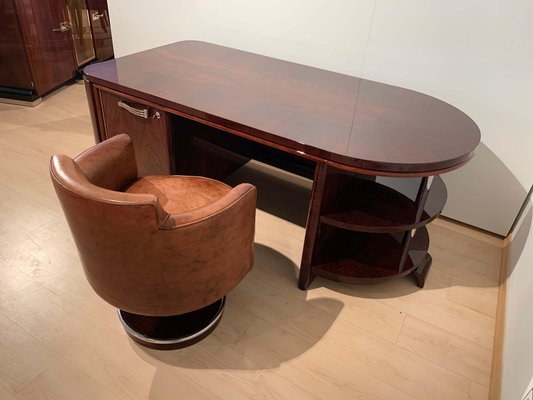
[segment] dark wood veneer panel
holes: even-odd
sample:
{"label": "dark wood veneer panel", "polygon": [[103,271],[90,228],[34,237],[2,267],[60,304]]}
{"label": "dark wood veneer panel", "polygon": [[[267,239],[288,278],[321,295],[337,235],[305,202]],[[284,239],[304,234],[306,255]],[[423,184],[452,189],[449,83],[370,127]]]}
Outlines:
{"label": "dark wood veneer panel", "polygon": [[34,81],[36,94],[40,96],[46,93],[74,77],[76,72],[76,66],[72,40],[70,31],[62,32],[53,32],[52,29],[58,28],[60,23],[68,20],[64,0],[50,0],[46,1],[36,0],[14,0],[22,29],[22,34],[26,47],[26,52],[30,62],[32,75]]}
{"label": "dark wood veneer panel", "polygon": [[318,246],[317,241],[321,239],[320,228],[320,214],[324,193],[324,187],[326,183],[328,170],[328,166],[319,162],[316,166],[309,208],[301,262],[298,283],[298,287],[303,290],[306,290],[314,277],[311,271],[313,260]]}
{"label": "dark wood veneer panel", "polygon": [[417,231],[411,242],[409,254],[404,269],[400,274],[398,270],[402,253],[401,235],[359,233],[342,230],[335,230],[327,235],[320,247],[319,255],[311,269],[313,274],[337,281],[352,283],[379,283],[390,279],[399,278],[409,274],[420,265],[426,256],[429,245],[428,230],[424,227]]}
{"label": "dark wood veneer panel", "polygon": [[175,145],[174,150],[177,162],[176,172],[184,174],[202,175],[217,179],[223,179],[250,160],[253,159],[308,178],[313,179],[315,163],[306,159],[226,132],[207,125],[176,116],[172,116],[172,128]]}
{"label": "dark wood veneer panel", "polygon": [[417,219],[417,203],[393,189],[375,182],[354,178],[343,189],[321,217],[321,222],[341,228],[364,232],[396,232],[409,230],[426,225],[439,215],[444,207],[447,197],[447,190],[441,177],[435,177],[428,195],[422,215]]}
{"label": "dark wood veneer panel", "polygon": [[14,6],[12,0],[0,0],[0,86],[33,90],[32,79],[28,64],[28,60],[25,51],[23,39],[20,30],[19,24]]}
{"label": "dark wood veneer panel", "polygon": [[109,15],[107,0],[87,0],[87,2],[91,24],[91,29],[93,37],[96,56],[96,59],[102,61],[113,57],[114,53],[112,41],[111,29]]}
{"label": "dark wood veneer panel", "polygon": [[105,127],[103,119],[103,111],[101,103],[99,92],[91,83],[84,79],[84,84],[89,107],[89,109],[95,142],[98,143],[105,139]]}
{"label": "dark wood veneer panel", "polygon": [[[140,102],[134,103],[127,99],[103,91],[99,91],[100,100],[102,105],[105,129],[107,138],[123,133],[128,134],[132,139],[136,155],[139,174],[140,176],[153,175],[164,175],[172,173],[172,168],[170,154],[171,149],[170,132],[170,124],[168,115],[161,111],[149,107],[149,118],[147,119],[134,115],[127,111],[118,107],[118,100],[126,100],[130,104],[139,108],[146,107]],[[155,118],[157,112],[160,118]]]}
{"label": "dark wood veneer panel", "polygon": [[411,90],[368,80],[362,80],[358,93],[356,109],[347,154],[352,157],[360,159],[360,165],[369,169],[386,170],[391,166],[394,170],[408,172],[428,170],[437,170],[454,165],[460,165],[471,158],[480,140],[479,128],[466,114],[453,106],[433,97]]}
{"label": "dark wood veneer panel", "polygon": [[85,71],[91,81],[134,96],[138,96],[155,103],[200,119],[248,134],[276,145],[286,146],[302,153],[344,165],[365,169],[373,174],[408,173],[422,175],[456,168],[470,159],[480,139],[479,129],[473,121],[455,107],[434,98],[409,90],[318,69],[203,42],[187,41],[165,46],[87,67]]}

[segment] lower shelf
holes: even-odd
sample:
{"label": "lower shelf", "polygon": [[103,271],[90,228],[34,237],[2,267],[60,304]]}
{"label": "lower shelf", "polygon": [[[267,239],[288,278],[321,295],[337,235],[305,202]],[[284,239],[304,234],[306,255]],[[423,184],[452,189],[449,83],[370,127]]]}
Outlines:
{"label": "lower shelf", "polygon": [[400,272],[399,267],[402,254],[402,234],[373,234],[348,231],[338,229],[329,233],[320,247],[319,255],[311,269],[313,274],[340,282],[365,284],[378,283],[406,276],[425,262],[429,245],[429,236],[426,228],[422,227],[417,230],[415,235],[411,240],[407,257],[403,268]]}

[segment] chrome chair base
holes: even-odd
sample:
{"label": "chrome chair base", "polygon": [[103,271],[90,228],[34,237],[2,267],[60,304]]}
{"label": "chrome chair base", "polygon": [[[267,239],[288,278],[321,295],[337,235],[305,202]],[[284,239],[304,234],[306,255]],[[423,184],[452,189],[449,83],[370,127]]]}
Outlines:
{"label": "chrome chair base", "polygon": [[201,309],[183,314],[162,317],[146,316],[131,313],[118,309],[119,318],[128,335],[136,342],[146,347],[162,350],[167,350],[183,348],[196,343],[208,336],[216,327],[220,321],[223,313],[226,296],[213,303]]}

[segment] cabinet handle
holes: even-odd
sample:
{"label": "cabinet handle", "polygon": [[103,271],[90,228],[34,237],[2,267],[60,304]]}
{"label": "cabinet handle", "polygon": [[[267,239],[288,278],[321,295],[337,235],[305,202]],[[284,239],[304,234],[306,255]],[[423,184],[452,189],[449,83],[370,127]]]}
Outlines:
{"label": "cabinet handle", "polygon": [[118,107],[122,108],[131,113],[132,114],[145,119],[148,119],[149,115],[149,110],[148,108],[144,108],[140,109],[133,107],[124,102],[120,100],[119,99],[118,103]]}
{"label": "cabinet handle", "polygon": [[66,21],[60,23],[59,28],[53,28],[52,31],[55,32],[61,32],[59,33],[65,32],[70,30],[70,24]]}
{"label": "cabinet handle", "polygon": [[[121,100],[120,99],[117,103],[118,107],[122,108],[134,115],[145,119],[151,118],[150,117],[149,107],[141,108],[136,108],[132,106]],[[156,110],[151,117],[153,119],[160,119],[161,117],[160,113]]]}

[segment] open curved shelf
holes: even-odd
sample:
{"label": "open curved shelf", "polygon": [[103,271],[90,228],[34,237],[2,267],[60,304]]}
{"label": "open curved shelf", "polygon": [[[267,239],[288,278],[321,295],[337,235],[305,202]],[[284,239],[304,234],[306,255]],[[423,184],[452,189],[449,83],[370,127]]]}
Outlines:
{"label": "open curved shelf", "polygon": [[422,227],[430,222],[440,214],[446,202],[447,192],[443,179],[436,175],[433,181],[421,216],[417,219],[417,203],[396,190],[375,182],[356,178],[346,185],[338,197],[320,218],[320,222],[339,228],[362,232],[372,232],[379,233],[404,231]]}
{"label": "open curved shelf", "polygon": [[402,255],[402,234],[397,233],[391,234],[376,233],[376,234],[362,233],[336,229],[328,234],[321,246],[316,262],[311,268],[313,274],[337,281],[349,283],[366,284],[383,282],[388,280],[402,277],[409,274],[427,260],[427,252],[429,245],[429,236],[426,228],[422,227],[416,231],[415,235],[411,240],[407,257],[403,269],[399,272],[399,266]]}

